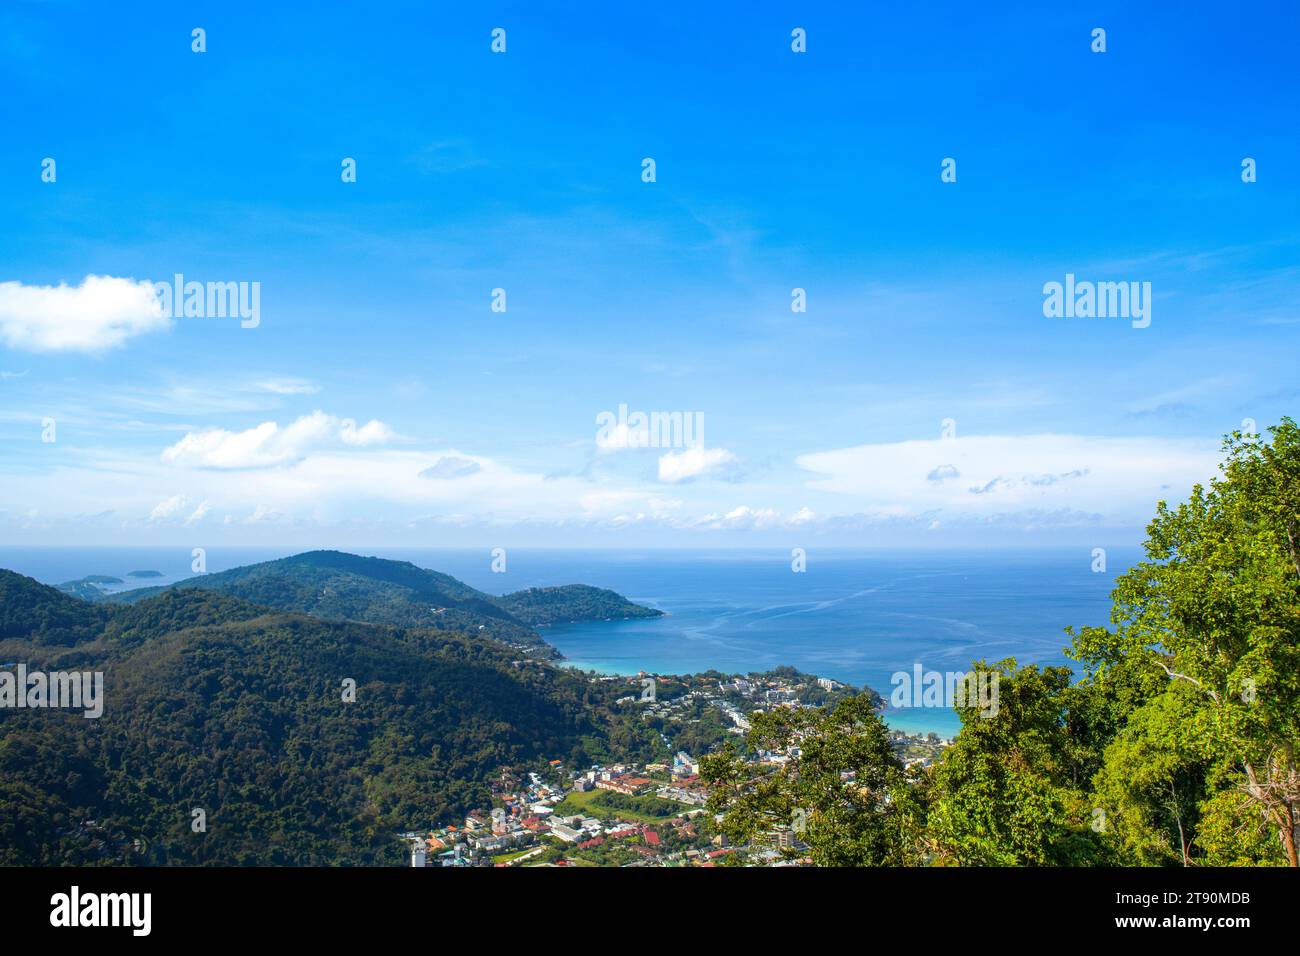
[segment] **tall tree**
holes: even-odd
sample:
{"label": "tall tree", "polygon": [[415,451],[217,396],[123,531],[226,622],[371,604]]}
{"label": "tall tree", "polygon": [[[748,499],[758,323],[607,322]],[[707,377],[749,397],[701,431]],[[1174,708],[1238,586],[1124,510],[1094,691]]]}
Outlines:
{"label": "tall tree", "polygon": [[[1258,824],[1271,831],[1288,864],[1297,867],[1300,838],[1300,593],[1300,428],[1289,418],[1271,430],[1272,442],[1237,432],[1227,438],[1222,475],[1205,488],[1196,485],[1188,501],[1172,508],[1162,501],[1148,529],[1145,560],[1120,577],[1114,593],[1113,629],[1085,628],[1075,641],[1075,655],[1095,673],[1136,668],[1154,669],[1165,676],[1162,695],[1181,695],[1179,705],[1146,703],[1146,738],[1172,741],[1183,765],[1190,754],[1202,763],[1214,791],[1205,798],[1217,814],[1230,804],[1254,814]],[[1132,755],[1120,747],[1108,753],[1108,769]],[[1237,792],[1236,804],[1223,788]]]}
{"label": "tall tree", "polygon": [[1076,695],[1067,667],[1019,667],[1012,658],[991,667],[979,661],[973,670],[976,680],[995,682],[994,707],[979,707],[968,696],[956,706],[964,726],[952,746],[945,751],[933,774],[932,802],[927,821],[928,834],[940,861],[965,865],[1081,865],[1099,861],[1100,845],[1090,825],[1089,806],[1074,769],[1081,757],[1072,721]]}
{"label": "tall tree", "polygon": [[787,857],[806,853],[814,864],[830,866],[897,865],[916,861],[918,837],[914,813],[914,799],[872,695],[864,694],[840,701],[833,709],[783,708],[753,715],[746,743],[765,760],[747,761],[730,749],[703,758],[700,775],[710,786],[710,810],[723,816],[717,828],[735,843],[780,845],[779,836],[784,833],[807,849],[782,848]]}

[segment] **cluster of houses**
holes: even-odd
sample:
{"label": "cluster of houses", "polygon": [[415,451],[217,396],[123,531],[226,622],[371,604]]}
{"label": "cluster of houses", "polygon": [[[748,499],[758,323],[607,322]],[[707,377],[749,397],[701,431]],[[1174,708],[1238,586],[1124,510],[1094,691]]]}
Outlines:
{"label": "cluster of houses", "polygon": [[[729,731],[740,735],[751,729],[748,712],[778,707],[804,707],[802,700],[809,688],[814,686],[829,692],[852,690],[847,685],[829,678],[810,678],[805,675],[755,674],[748,677],[739,676],[721,679],[690,677],[670,679],[687,682],[689,688],[685,694],[670,697],[644,694],[625,697],[619,702],[641,704],[646,718],[675,719],[697,704],[716,706],[730,722]],[[638,676],[644,683],[648,683],[647,675]],[[737,704],[736,696],[743,699]]]}
{"label": "cluster of houses", "polygon": [[[569,772],[555,759],[547,770],[519,773],[505,769],[493,790],[496,808],[469,813],[461,823],[430,832],[402,834],[411,844],[411,866],[565,865],[576,859],[615,865],[718,865],[720,858],[740,851],[751,864],[781,866],[799,864],[805,848],[791,827],[773,833],[775,840],[758,847],[729,847],[723,838],[706,836],[698,818],[704,814],[709,792],[699,779],[699,762],[688,753],[679,750],[670,763],[616,764]],[[651,715],[666,716],[699,702],[718,707],[731,721],[733,733],[750,729],[748,714],[760,709],[807,706],[812,681],[775,673],[697,684],[690,678],[686,694],[667,699],[637,698]],[[928,766],[950,742],[931,734],[921,737],[894,731],[892,744],[907,766]],[[605,801],[594,790],[631,798],[646,798],[662,810],[662,800],[679,805],[682,811],[659,819],[628,809],[644,807],[638,802]],[[781,751],[758,751],[752,759],[776,767],[801,757],[798,738]],[[814,686],[832,694],[853,689],[829,678],[817,678]]]}
{"label": "cluster of houses", "polygon": [[[678,752],[671,763],[653,763],[640,767],[627,765],[597,766],[568,775],[567,784],[553,781],[564,774],[559,761],[552,761],[551,783],[534,771],[517,781],[506,771],[496,795],[502,805],[487,812],[477,810],[467,815],[461,824],[444,827],[426,834],[411,832],[402,835],[411,845],[411,866],[482,866],[520,864],[556,845],[590,850],[608,841],[639,837],[638,846],[654,850],[661,842],[659,830],[650,825],[617,819],[605,819],[589,814],[560,814],[556,809],[571,794],[602,790],[633,797],[652,796],[682,805],[682,813],[662,825],[679,828],[690,824],[693,816],[703,813],[708,793],[699,779],[698,762],[686,752]],[[687,850],[681,854],[688,859],[715,851],[692,854]]]}

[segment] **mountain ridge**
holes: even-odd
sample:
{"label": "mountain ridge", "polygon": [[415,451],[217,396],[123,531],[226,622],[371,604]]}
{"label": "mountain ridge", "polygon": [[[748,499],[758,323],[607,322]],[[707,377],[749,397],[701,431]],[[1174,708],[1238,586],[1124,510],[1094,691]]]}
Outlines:
{"label": "mountain ridge", "polygon": [[170,585],[140,588],[93,597],[97,588],[86,578],[59,586],[65,592],[111,604],[134,603],[173,589],[199,588],[230,594],[268,607],[305,613],[331,620],[348,620],[484,634],[534,656],[556,659],[561,655],[534,630],[537,626],[578,621],[657,617],[663,612],[635,604],[613,591],[579,584],[527,589],[495,597],[444,573],[422,568],[408,562],[331,550],[318,550],[188,578]]}

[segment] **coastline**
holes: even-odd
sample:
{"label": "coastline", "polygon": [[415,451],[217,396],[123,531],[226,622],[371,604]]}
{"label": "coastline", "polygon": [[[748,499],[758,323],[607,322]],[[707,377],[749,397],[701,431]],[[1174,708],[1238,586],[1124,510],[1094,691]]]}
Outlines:
{"label": "coastline", "polygon": [[[943,739],[950,739],[956,736],[961,726],[960,721],[952,710],[945,708],[891,708],[887,703],[879,712],[889,729],[915,736],[923,736],[933,732]],[[620,667],[563,658],[552,662],[554,665],[606,677],[671,676],[697,676],[704,672],[685,670],[672,672],[665,670],[651,670],[627,665]],[[819,677],[831,675],[813,674]],[[727,676],[738,676],[728,673]]]}

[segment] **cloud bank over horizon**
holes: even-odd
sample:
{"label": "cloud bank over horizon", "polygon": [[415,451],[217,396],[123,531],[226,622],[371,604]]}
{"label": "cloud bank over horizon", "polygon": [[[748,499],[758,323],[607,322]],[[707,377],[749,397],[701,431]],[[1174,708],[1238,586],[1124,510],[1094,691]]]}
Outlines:
{"label": "cloud bank over horizon", "polygon": [[1195,484],[1207,484],[1218,472],[1218,442],[1150,436],[1123,438],[1056,434],[974,436],[865,445],[800,455],[797,464],[813,474],[808,487],[868,501],[873,509],[895,515],[934,513],[969,519],[987,515],[1067,509],[1098,514],[1119,525],[1146,522],[1157,499],[1185,499]]}
{"label": "cloud bank over horizon", "polygon": [[439,529],[463,540],[517,533],[530,539],[546,528],[559,537],[578,531],[609,539],[710,543],[744,534],[766,539],[806,536],[847,546],[887,542],[939,543],[983,533],[1037,540],[1058,532],[1142,526],[1160,498],[1178,500],[1217,473],[1217,447],[1211,442],[1151,437],[1114,438],[1060,434],[971,436],[858,445],[795,455],[778,479],[770,471],[703,481],[738,460],[723,449],[648,450],[658,469],[654,474],[556,473],[455,447],[432,447],[377,419],[359,422],[318,409],[296,417],[238,428],[193,429],[153,453],[82,448],[67,465],[53,469],[20,507],[4,501],[0,525],[10,537],[130,528],[157,537],[205,534],[234,542],[257,539],[270,526],[290,540],[318,541],[328,534],[401,539]]}

